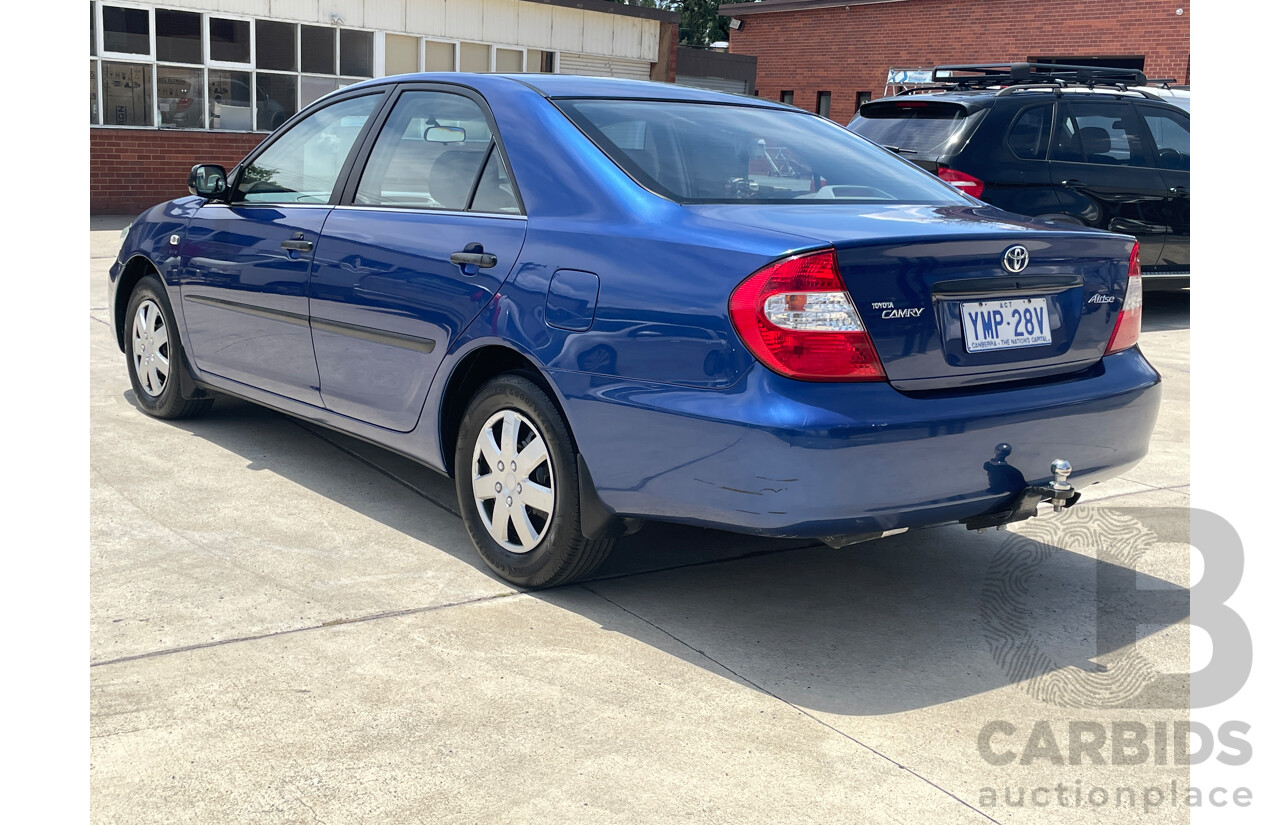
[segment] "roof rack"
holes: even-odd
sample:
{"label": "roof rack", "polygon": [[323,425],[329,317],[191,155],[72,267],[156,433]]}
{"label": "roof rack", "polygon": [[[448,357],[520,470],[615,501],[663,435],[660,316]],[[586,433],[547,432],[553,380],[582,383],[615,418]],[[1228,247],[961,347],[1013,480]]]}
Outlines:
{"label": "roof rack", "polygon": [[987,89],[995,87],[1038,86],[1054,87],[1085,86],[1091,89],[1100,86],[1125,90],[1131,87],[1147,85],[1148,80],[1141,70],[1107,67],[1015,62],[1014,63],[941,65],[934,68],[932,78],[934,84],[944,84],[951,89]]}

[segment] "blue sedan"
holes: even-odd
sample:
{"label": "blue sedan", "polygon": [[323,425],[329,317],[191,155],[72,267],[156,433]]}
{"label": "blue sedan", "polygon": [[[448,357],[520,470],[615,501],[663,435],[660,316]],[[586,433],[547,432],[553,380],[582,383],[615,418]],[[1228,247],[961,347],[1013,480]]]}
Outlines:
{"label": "blue sedan", "polygon": [[1079,487],[1117,475],[1144,457],[1157,415],[1160,377],[1137,349],[1142,297],[1137,244],[1130,236],[1040,223],[993,209],[823,118],[770,102],[660,84],[554,75],[421,74],[373,80],[324,98],[294,117],[231,171],[206,163],[191,170],[191,195],[151,208],[131,224],[110,275],[112,316],[138,407],[159,419],[197,416],[220,395],[236,396],[365,439],[453,476],[469,536],[495,574],[521,587],[549,587],[588,575],[619,538],[653,519],[769,536],[817,537],[836,547],[904,529],[954,522],[982,530],[1076,503]]}

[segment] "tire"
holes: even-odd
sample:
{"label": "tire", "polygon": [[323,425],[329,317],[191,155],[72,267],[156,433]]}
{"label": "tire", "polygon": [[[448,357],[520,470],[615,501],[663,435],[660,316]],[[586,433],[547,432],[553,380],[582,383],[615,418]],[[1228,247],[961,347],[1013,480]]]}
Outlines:
{"label": "tire", "polygon": [[[500,578],[520,587],[533,589],[560,585],[585,577],[595,570],[613,548],[615,539],[589,540],[581,533],[577,454],[564,419],[544,391],[526,377],[506,373],[487,382],[471,400],[464,415],[455,448],[454,474],[463,522],[482,559]],[[529,454],[532,464],[517,460]]]}
{"label": "tire", "polygon": [[195,417],[207,411],[214,401],[210,398],[184,398],[181,392],[182,386],[192,384],[186,370],[183,352],[177,328],[163,286],[156,276],[149,275],[138,282],[130,297],[125,318],[125,351],[130,379],[138,405],[148,415],[163,419],[177,419]]}

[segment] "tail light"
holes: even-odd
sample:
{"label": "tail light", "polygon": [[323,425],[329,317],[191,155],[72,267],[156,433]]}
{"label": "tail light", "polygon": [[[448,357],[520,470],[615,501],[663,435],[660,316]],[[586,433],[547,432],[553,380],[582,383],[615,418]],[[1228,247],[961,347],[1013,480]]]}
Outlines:
{"label": "tail light", "polygon": [[752,354],[771,370],[787,377],[811,381],[880,381],[886,378],[875,348],[839,275],[834,249],[782,259],[763,268],[742,282],[730,296],[730,316],[734,327]]}
{"label": "tail light", "polygon": [[984,189],[984,182],[978,178],[945,166],[939,166],[937,173],[938,177],[947,182],[964,193],[976,198],[980,198]]}
{"label": "tail light", "polygon": [[1139,244],[1135,242],[1130,258],[1125,298],[1105,353],[1111,354],[1134,346],[1138,341],[1141,327],[1142,305],[1142,292],[1141,269],[1139,259]]}

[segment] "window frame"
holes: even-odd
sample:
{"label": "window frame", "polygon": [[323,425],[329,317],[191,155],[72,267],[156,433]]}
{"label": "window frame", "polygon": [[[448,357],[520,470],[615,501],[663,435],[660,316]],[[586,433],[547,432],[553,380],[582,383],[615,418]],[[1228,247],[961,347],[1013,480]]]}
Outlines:
{"label": "window frame", "polygon": [[[111,60],[117,62],[156,62],[156,39],[154,13],[156,6],[122,0],[100,0],[95,5],[96,43],[97,54],[93,56],[101,60]],[[148,26],[149,49],[148,54],[107,51],[105,47],[105,34],[103,22],[103,11],[106,6],[135,10],[141,10],[147,12]]]}

